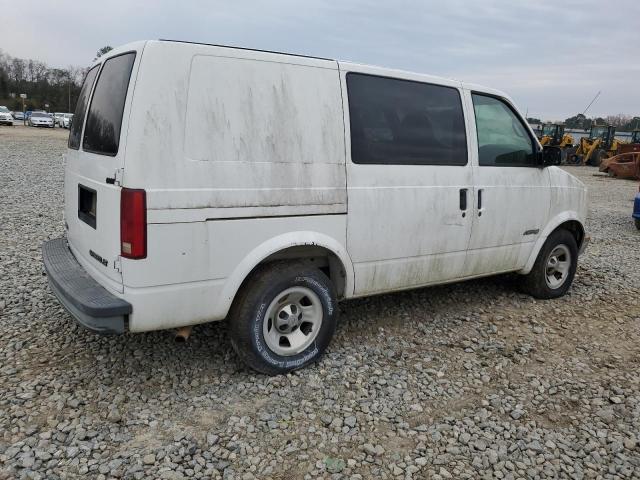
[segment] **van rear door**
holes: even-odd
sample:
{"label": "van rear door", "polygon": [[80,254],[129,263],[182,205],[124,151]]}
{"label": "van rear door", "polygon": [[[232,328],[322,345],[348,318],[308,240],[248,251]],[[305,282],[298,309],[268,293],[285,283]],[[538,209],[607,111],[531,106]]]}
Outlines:
{"label": "van rear door", "polygon": [[141,51],[129,48],[110,53],[109,57],[90,69],[85,79],[70,130],[65,177],[65,217],[70,248],[79,262],[99,283],[115,292],[123,292],[122,277],[119,266],[120,244],[120,186],[124,167],[125,141],[130,101],[132,95]]}

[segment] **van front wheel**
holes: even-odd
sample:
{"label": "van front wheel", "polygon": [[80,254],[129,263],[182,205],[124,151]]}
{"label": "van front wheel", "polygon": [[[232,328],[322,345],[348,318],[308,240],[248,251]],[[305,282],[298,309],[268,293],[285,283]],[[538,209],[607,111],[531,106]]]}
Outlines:
{"label": "van front wheel", "polygon": [[269,375],[283,374],[303,367],[319,359],[330,342],[336,327],[338,312],[335,288],[329,278],[320,270],[304,262],[277,262],[263,266],[253,274],[235,300],[229,315],[231,343],[239,356],[250,368]]}
{"label": "van front wheel", "polygon": [[541,249],[530,273],[524,276],[522,283],[523,290],[536,298],[545,299],[550,299],[562,296],[567,292],[571,285],[577,268],[578,250],[575,238],[568,230],[560,229],[550,235]]}

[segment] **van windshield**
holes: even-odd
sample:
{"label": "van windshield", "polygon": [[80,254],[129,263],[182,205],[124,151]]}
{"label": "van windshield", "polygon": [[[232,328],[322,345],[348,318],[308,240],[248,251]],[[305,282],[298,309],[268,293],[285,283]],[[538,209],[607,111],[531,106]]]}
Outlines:
{"label": "van windshield", "polygon": [[84,121],[85,114],[88,101],[88,97],[98,71],[100,65],[96,65],[87,73],[77,103],[75,113],[77,117],[75,122],[71,125],[68,143],[69,148],[77,150],[79,149],[82,128]]}
{"label": "van windshield", "polygon": [[104,155],[115,156],[118,151],[121,126],[127,91],[136,53],[132,52],[114,57],[106,61],[97,81],[87,118],[83,142],[83,150]]}

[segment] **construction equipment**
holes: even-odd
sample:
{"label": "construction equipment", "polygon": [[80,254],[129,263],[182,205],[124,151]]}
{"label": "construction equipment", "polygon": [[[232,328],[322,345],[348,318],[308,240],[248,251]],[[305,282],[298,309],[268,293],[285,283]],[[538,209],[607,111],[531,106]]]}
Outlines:
{"label": "construction equipment", "polygon": [[544,124],[542,128],[540,140],[541,145],[547,148],[554,148],[559,150],[560,163],[565,163],[567,158],[567,154],[573,147],[573,137],[567,133],[565,135],[565,126],[562,124]]}
{"label": "construction equipment", "polygon": [[569,134],[565,134],[565,126],[561,124],[543,124],[540,140],[541,145],[545,146],[547,145],[552,146],[556,146],[560,148],[570,147],[573,143],[573,137]]}
{"label": "construction equipment", "polygon": [[604,159],[612,157],[616,155],[620,143],[615,137],[616,128],[612,125],[605,126],[599,125],[592,125],[589,137],[585,137],[581,138],[576,151],[569,156],[570,163],[585,165],[599,166]]}
{"label": "construction equipment", "polygon": [[619,142],[616,151],[616,155],[610,158],[606,158],[600,163],[599,170],[608,174],[619,178],[640,179],[640,130],[634,130],[631,135],[630,143]]}

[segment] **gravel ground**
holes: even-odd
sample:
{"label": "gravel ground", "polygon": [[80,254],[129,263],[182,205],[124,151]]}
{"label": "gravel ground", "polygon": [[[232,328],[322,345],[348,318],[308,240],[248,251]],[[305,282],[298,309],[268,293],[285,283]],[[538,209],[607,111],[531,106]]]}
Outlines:
{"label": "gravel ground", "polygon": [[341,305],[341,320],[334,340],[322,362],[294,374],[271,378],[244,369],[229,346],[224,322],[197,327],[186,344],[175,344],[170,331],[102,338],[79,328],[50,293],[42,272],[40,246],[44,240],[62,235],[62,155],[66,144],[66,131],[9,127],[0,129],[0,478],[161,478],[278,478],[436,478],[640,478],[640,420],[638,264],[637,233],[630,217],[636,182],[604,178],[588,167],[569,168],[591,187],[589,227],[593,242],[581,262],[573,288],[564,299],[540,302],[517,292],[509,276],[346,302]]}

